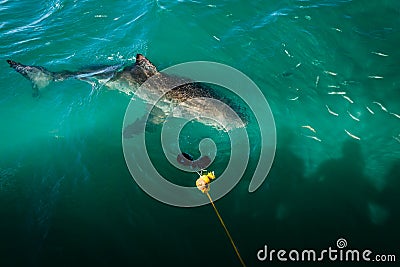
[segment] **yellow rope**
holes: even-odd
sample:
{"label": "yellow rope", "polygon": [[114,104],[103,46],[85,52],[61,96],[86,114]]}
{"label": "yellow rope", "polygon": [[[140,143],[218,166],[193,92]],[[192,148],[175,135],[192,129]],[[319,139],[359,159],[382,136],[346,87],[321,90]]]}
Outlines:
{"label": "yellow rope", "polygon": [[222,225],[236,253],[243,267],[247,267],[246,266],[235,244],[225,224],[216,207],[208,192],[206,192],[206,194],[208,197]]}

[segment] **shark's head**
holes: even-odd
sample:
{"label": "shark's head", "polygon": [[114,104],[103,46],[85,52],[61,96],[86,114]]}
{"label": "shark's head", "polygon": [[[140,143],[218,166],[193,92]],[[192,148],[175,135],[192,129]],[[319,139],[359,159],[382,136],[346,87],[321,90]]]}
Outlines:
{"label": "shark's head", "polygon": [[154,75],[158,72],[156,67],[144,56],[141,54],[137,54],[136,57],[136,61],[134,66],[131,71],[132,76],[140,83],[141,83],[145,82],[148,78]]}

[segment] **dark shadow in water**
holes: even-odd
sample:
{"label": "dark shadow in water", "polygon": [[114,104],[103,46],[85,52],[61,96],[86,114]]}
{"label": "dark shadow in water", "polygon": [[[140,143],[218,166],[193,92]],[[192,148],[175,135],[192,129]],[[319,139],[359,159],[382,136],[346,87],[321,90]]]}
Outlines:
{"label": "dark shadow in water", "polygon": [[400,233],[399,229],[400,223],[400,210],[399,206],[400,200],[400,160],[396,160],[386,174],[385,179],[386,184],[384,188],[380,193],[378,203],[383,207],[385,212],[387,216],[384,224],[380,225],[379,232],[380,238],[384,239],[388,245],[398,250],[398,244],[400,237]]}
{"label": "dark shadow in water", "polygon": [[264,184],[251,198],[249,205],[252,207],[254,236],[252,240],[264,241],[264,244],[258,243],[262,247],[266,243],[271,246],[279,247],[290,246],[294,246],[293,233],[299,228],[291,222],[292,215],[295,211],[296,207],[296,203],[304,197],[299,190],[306,188],[304,175],[305,171],[305,164],[301,157],[294,153],[291,145],[295,135],[288,129],[284,128],[279,131],[281,133],[278,137],[277,149],[272,167]]}
{"label": "dark shadow in water", "polygon": [[320,241],[325,242],[329,241],[333,242],[337,239],[343,237],[353,243],[362,243],[372,225],[369,218],[368,203],[375,199],[375,191],[369,179],[364,173],[365,164],[359,143],[355,141],[347,141],[342,144],[342,157],[328,160],[320,164],[315,173],[308,178],[309,183],[308,187],[304,192],[304,208],[309,215],[310,223],[308,228],[325,239]]}
{"label": "dark shadow in water", "polygon": [[364,173],[365,163],[359,143],[352,141],[347,141],[342,144],[342,157],[328,160],[321,163],[314,173],[307,177],[304,173],[304,161],[295,154],[290,147],[290,133],[280,139],[281,144],[278,148],[275,161],[268,180],[268,188],[263,196],[266,210],[263,214],[265,222],[268,226],[264,225],[264,230],[270,234],[265,240],[272,245],[290,248],[325,248],[329,246],[336,247],[336,239],[345,238],[353,246],[359,246],[369,245],[370,233],[374,226],[370,220],[368,204],[376,199],[376,192],[369,179]]}
{"label": "dark shadow in water", "polygon": [[293,199],[298,193],[299,187],[305,182],[304,177],[305,165],[303,160],[293,152],[291,148],[292,140],[294,140],[294,136],[291,131],[285,130],[280,138],[273,165],[271,172],[271,177],[268,181],[270,189],[270,198],[271,202],[274,206],[274,217],[278,220],[284,219],[289,211],[287,208],[293,204]]}

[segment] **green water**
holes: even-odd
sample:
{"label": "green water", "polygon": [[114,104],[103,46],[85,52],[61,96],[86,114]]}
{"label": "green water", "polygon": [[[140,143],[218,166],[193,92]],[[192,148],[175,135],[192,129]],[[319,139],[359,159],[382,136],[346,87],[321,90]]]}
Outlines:
{"label": "green water", "polygon": [[[151,198],[137,186],[126,167],[121,144],[121,128],[129,96],[75,80],[51,84],[41,92],[41,98],[32,98],[30,82],[9,68],[5,60],[9,58],[29,65],[40,65],[52,70],[76,70],[83,66],[134,62],[136,53],[143,53],[160,69],[179,63],[196,60],[210,60],[230,65],[245,73],[259,86],[270,104],[276,122],[278,143],[274,164],[264,184],[253,194],[246,191],[258,158],[258,134],[251,135],[252,153],[245,176],[231,192],[216,203],[244,259],[248,266],[266,266],[270,262],[258,262],[256,254],[265,244],[274,249],[306,248],[323,249],[335,245],[338,238],[344,237],[351,248],[370,249],[375,253],[400,255],[398,249],[400,213],[398,209],[400,184],[400,82],[399,78],[400,6],[398,0],[374,1],[143,1],[80,1],[64,0],[42,1],[0,1],[0,64],[1,68],[0,93],[0,266],[204,266],[241,266],[210,205],[197,208],[177,208],[165,205]],[[180,173],[166,165],[161,148],[154,145],[152,159],[166,175]],[[229,157],[229,149],[222,144],[212,169],[221,174]],[[185,136],[181,144],[192,154],[197,155],[197,141],[205,136]],[[184,184],[196,175],[182,173],[175,181]],[[156,131],[149,133],[149,140],[160,143]],[[224,138],[214,131],[210,138]]]}

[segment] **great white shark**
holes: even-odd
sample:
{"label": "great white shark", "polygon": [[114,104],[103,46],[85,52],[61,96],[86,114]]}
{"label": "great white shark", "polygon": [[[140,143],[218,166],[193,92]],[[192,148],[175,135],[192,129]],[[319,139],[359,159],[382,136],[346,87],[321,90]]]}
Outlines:
{"label": "great white shark", "polygon": [[[12,68],[32,82],[34,96],[38,96],[43,88],[54,82],[63,81],[67,79],[76,79],[92,83],[97,80],[104,87],[124,92],[133,98],[125,114],[123,133],[123,140],[129,143],[130,148],[141,145],[142,136],[147,129],[147,124],[163,124],[166,129],[166,140],[172,136],[173,140],[167,145],[170,151],[167,155],[178,153],[176,160],[182,165],[200,170],[206,167],[213,159],[209,157],[214,155],[207,153],[195,161],[188,153],[181,153],[175,142],[183,124],[194,120],[205,125],[227,132],[229,136],[231,145],[231,155],[228,167],[232,163],[228,181],[238,182],[241,176],[241,171],[246,169],[250,151],[247,125],[252,124],[259,128],[261,135],[257,146],[261,148],[258,163],[249,186],[249,192],[255,191],[263,182],[272,164],[275,153],[275,123],[267,102],[260,90],[251,81],[243,82],[247,79],[238,71],[234,72],[233,77],[231,72],[219,72],[214,66],[205,72],[208,77],[193,75],[194,79],[205,80],[211,77],[211,83],[227,85],[226,89],[233,89],[237,95],[227,93],[217,87],[181,76],[190,76],[197,69],[184,70],[180,76],[170,74],[176,72],[160,71],[142,54],[137,54],[135,62],[130,65],[112,65],[74,71],[51,71],[44,67],[40,66],[25,65],[11,60],[6,60]],[[130,118],[131,111],[127,112],[131,106],[137,107],[135,103],[139,103],[139,109],[132,109],[136,118]],[[147,110],[142,110],[141,101],[146,106]],[[206,68],[211,65],[201,65]],[[231,180],[237,175],[237,180]],[[218,81],[219,77],[223,82]]]}
{"label": "great white shark", "polygon": [[[52,82],[56,82],[63,81],[67,79],[76,79],[89,82],[97,81],[110,89],[118,90],[127,94],[132,94],[145,102],[150,102],[149,96],[156,94],[160,94],[164,96],[152,106],[151,121],[155,123],[160,123],[168,116],[187,119],[191,119],[195,118],[200,122],[204,124],[214,126],[219,129],[223,129],[228,131],[237,128],[244,128],[248,121],[244,108],[231,99],[225,96],[213,88],[205,84],[194,82],[183,77],[178,77],[159,72],[154,64],[152,64],[143,54],[137,54],[135,63],[128,66],[118,65],[104,66],[76,71],[51,71],[41,66],[26,65],[7,59],[7,63],[16,71],[32,82],[33,96],[35,97],[39,96],[41,90]],[[138,90],[138,88],[147,81],[145,90]],[[170,90],[170,87],[175,84],[182,84]],[[179,106],[179,112],[173,111],[178,104]],[[221,106],[218,100],[225,104]],[[201,116],[207,111],[207,116]],[[218,101],[207,101],[213,99]],[[236,114],[234,117],[232,111]]]}

